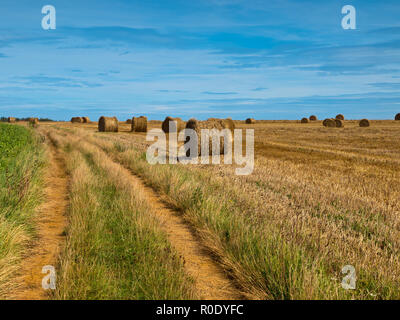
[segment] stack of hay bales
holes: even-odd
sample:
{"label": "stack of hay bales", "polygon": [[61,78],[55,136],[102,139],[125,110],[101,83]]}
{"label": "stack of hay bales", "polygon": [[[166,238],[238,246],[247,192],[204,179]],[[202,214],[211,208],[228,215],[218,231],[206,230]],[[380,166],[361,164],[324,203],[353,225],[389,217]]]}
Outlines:
{"label": "stack of hay bales", "polygon": [[338,114],[336,117],[336,119],[344,121],[345,119],[343,114]]}
{"label": "stack of hay bales", "polygon": [[8,123],[15,123],[16,122],[16,118],[12,117],[8,117]]}
{"label": "stack of hay bales", "polygon": [[89,117],[82,117],[81,116],[83,123],[90,123],[90,121]]}
{"label": "stack of hay bales", "polygon": [[253,118],[247,118],[245,121],[246,124],[255,124],[256,120]]}
{"label": "stack of hay bales", "polygon": [[317,121],[318,120],[317,117],[318,116],[312,115],[309,117],[310,122],[311,121]]}
{"label": "stack of hay bales", "polygon": [[139,116],[141,117],[134,117],[132,118],[131,127],[131,132],[147,132],[147,117],[143,116]]}
{"label": "stack of hay bales", "polygon": [[132,119],[127,119],[126,122],[126,124],[131,124],[132,123]]}
{"label": "stack of hay bales", "polygon": [[301,121],[301,123],[309,123],[309,119],[307,118],[302,118]]}
{"label": "stack of hay bales", "polygon": [[337,128],[343,128],[344,126],[344,121],[339,119],[335,119],[335,123]]}
{"label": "stack of hay bales", "polygon": [[362,119],[361,121],[360,119],[359,126],[362,127],[369,127],[370,125],[370,123],[368,119]]}
{"label": "stack of hay bales", "polygon": [[336,127],[336,119],[328,118],[324,120],[322,124],[324,125],[322,126],[329,127]]}
{"label": "stack of hay bales", "polygon": [[[176,123],[176,128],[178,133],[186,128],[186,124],[181,118],[177,117],[178,118],[173,118],[169,116],[168,115],[162,123],[162,129],[164,133],[170,133],[170,121],[175,121]],[[213,120],[206,120],[209,121],[215,121]]]}
{"label": "stack of hay bales", "polygon": [[115,117],[105,117],[103,116],[99,118],[98,124],[98,128],[99,132],[118,132],[118,119]]}
{"label": "stack of hay bales", "polygon": [[400,121],[400,113],[399,113],[395,116],[395,120]]}
{"label": "stack of hay bales", "polygon": [[84,121],[82,117],[75,117],[71,118],[71,123],[83,123]]}
{"label": "stack of hay bales", "polygon": [[[231,135],[226,142],[228,144],[232,145],[235,126],[232,119],[227,119],[223,120],[223,119],[207,121],[199,121],[193,118],[188,121],[186,125],[186,129],[191,129],[195,131],[197,135],[198,139],[198,155],[201,156],[201,130],[206,129],[212,130],[213,129],[222,130],[227,129],[231,131]],[[224,154],[225,150],[224,144],[225,144],[225,139],[221,138],[219,142],[220,154]],[[209,143],[209,155],[213,155],[213,148],[216,152],[216,146],[213,145],[212,140],[213,140],[210,136]],[[190,150],[187,150],[186,155],[190,158]],[[185,145],[190,139],[190,137],[186,137]]]}

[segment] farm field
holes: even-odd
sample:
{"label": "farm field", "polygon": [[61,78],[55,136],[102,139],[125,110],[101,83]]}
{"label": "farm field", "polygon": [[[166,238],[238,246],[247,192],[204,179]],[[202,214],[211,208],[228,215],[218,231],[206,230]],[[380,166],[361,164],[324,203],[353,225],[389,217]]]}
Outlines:
{"label": "farm field", "polygon": [[[9,138],[1,148],[7,150],[0,158],[1,173],[0,180],[2,195],[0,229],[10,241],[0,249],[0,298],[73,299],[383,299],[399,299],[400,277],[400,143],[400,121],[372,121],[369,128],[360,128],[357,121],[348,120],[343,128],[326,128],[318,121],[302,124],[297,121],[261,121],[251,125],[236,121],[236,128],[255,129],[255,169],[249,176],[235,176],[235,165],[150,165],[146,160],[146,150],[151,143],[146,141],[146,133],[130,133],[130,125],[120,123],[120,132],[98,132],[97,123],[42,123],[35,129],[24,124],[0,125],[1,134]],[[57,272],[57,289],[49,294],[43,294],[41,287],[41,265],[55,265]],[[354,266],[357,278],[356,290],[342,289],[342,268],[347,265]],[[36,247],[50,243],[45,262]],[[53,212],[47,222],[39,219],[42,212]],[[149,121],[149,129],[161,127],[161,121]],[[21,186],[16,196],[8,190],[15,185]],[[21,277],[25,273],[38,274],[32,278]],[[47,228],[48,221],[52,221],[53,228]],[[32,260],[24,263],[26,255]]]}

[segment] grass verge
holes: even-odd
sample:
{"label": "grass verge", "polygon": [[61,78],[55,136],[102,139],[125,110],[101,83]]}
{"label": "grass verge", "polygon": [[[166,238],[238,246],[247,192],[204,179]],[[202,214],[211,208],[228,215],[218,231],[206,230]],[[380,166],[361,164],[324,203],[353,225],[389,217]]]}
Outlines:
{"label": "grass verge", "polygon": [[7,298],[17,285],[15,278],[18,273],[20,262],[27,249],[29,242],[34,239],[35,219],[35,208],[39,205],[42,195],[42,170],[45,164],[44,149],[38,136],[31,130],[24,127],[0,123],[0,298]]}

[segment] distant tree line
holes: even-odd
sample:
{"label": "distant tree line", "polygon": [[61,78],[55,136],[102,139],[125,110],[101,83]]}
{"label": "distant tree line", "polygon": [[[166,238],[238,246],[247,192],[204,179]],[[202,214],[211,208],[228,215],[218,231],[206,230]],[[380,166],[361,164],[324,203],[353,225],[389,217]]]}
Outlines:
{"label": "distant tree line", "polygon": [[[47,118],[39,118],[39,122],[53,122],[54,120]],[[29,120],[29,116],[28,118],[15,118],[17,122],[18,121],[27,121]],[[8,121],[8,117],[0,117],[0,122],[6,122]]]}

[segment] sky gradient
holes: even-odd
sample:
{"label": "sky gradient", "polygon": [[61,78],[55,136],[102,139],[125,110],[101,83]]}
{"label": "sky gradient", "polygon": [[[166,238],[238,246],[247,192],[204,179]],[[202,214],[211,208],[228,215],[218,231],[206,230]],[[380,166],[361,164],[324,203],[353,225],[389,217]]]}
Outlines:
{"label": "sky gradient", "polygon": [[[151,119],[162,119],[167,115],[201,119],[230,116],[234,119],[253,117],[257,119],[296,119],[313,114],[323,118],[342,113],[348,118],[392,119],[400,110],[400,2],[396,0],[375,1],[365,0],[352,1],[268,0],[174,0],[142,1],[130,0],[61,0],[2,0],[0,4],[0,116],[35,117],[48,117],[58,120],[68,120],[73,116],[88,116],[95,121],[101,115],[116,116],[121,120],[145,114]],[[57,10],[57,30],[42,30],[42,6],[52,4]],[[344,30],[341,25],[343,5],[354,5],[357,11],[357,30]]]}

